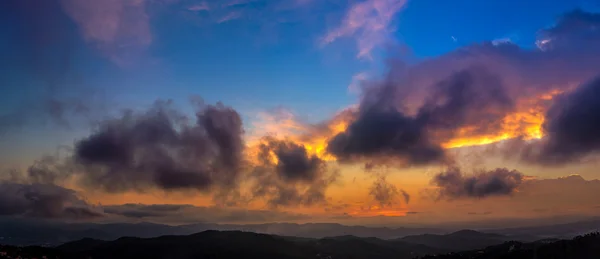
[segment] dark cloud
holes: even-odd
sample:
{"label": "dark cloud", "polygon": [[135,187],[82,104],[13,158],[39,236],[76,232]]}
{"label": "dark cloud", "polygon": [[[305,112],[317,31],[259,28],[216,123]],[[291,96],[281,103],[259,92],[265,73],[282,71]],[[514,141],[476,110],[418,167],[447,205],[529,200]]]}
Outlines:
{"label": "dark cloud", "polygon": [[[326,203],[325,190],[337,179],[337,172],[330,171],[323,160],[313,155],[309,155],[305,147],[288,141],[265,138],[259,148],[260,152],[259,157],[260,165],[255,168],[251,175],[252,187],[252,195],[256,198],[261,197],[267,199],[267,203],[273,207],[299,205],[307,205],[322,204]],[[274,158],[278,162],[273,162]]]}
{"label": "dark cloud", "polygon": [[[578,162],[586,156],[600,151],[600,123],[597,119],[600,115],[600,77],[588,83],[582,85],[572,92],[558,97],[545,115],[545,121],[543,125],[544,137],[541,141],[530,143],[520,143],[524,157],[527,161],[551,165],[562,164],[570,162]],[[507,149],[512,153],[515,147]]]}
{"label": "dark cloud", "polygon": [[[325,165],[323,160],[314,155],[309,155],[305,147],[301,145],[291,142],[271,140],[266,144],[262,144],[261,149],[271,150],[278,161],[276,167],[278,175],[285,179],[287,181],[294,181],[298,180],[311,182],[316,178]],[[263,155],[267,155],[267,153],[263,153]],[[266,159],[264,156],[262,160]]]}
{"label": "dark cloud", "polygon": [[402,190],[400,190],[400,192],[403,198],[405,203],[408,204],[410,201],[410,196],[406,191]]}
{"label": "dark cloud", "polygon": [[61,160],[59,156],[47,155],[36,161],[27,169],[26,174],[26,179],[31,182],[35,183],[50,184],[56,184],[68,178],[73,172],[73,167],[67,163]]}
{"label": "dark cloud", "polygon": [[386,181],[386,177],[382,175],[377,177],[377,178],[373,183],[369,190],[369,195],[377,202],[380,207],[391,207],[398,203],[399,196],[401,195],[406,205],[410,200],[410,195],[403,190],[399,190],[396,186]]}
{"label": "dark cloud", "polygon": [[[244,206],[257,200],[265,200],[270,207],[326,204],[325,192],[338,176],[337,171],[327,169],[326,162],[314,155],[310,155],[304,146],[285,140],[278,140],[266,137],[258,148],[257,163],[247,160],[241,118],[236,111],[221,104],[205,105],[200,101],[195,103],[198,107],[195,122],[173,108],[171,102],[159,102],[145,112],[126,111],[121,117],[104,121],[88,136],[77,141],[67,156],[48,156],[35,162],[24,174],[11,174],[10,181],[24,183],[45,183],[60,184],[67,180],[76,180],[82,187],[115,193],[132,191],[136,192],[165,191],[198,191],[213,198],[215,204],[226,206]],[[119,213],[139,217],[158,217],[163,212],[157,211],[122,211]]]}
{"label": "dark cloud", "polygon": [[532,123],[539,123],[539,118],[532,122],[532,117],[545,112],[551,104],[552,97],[541,97],[571,88],[575,84],[583,83],[598,75],[597,69],[600,65],[600,19],[598,14],[576,10],[563,15],[554,26],[539,31],[538,49],[525,49],[511,43],[495,44],[488,42],[466,46],[441,56],[412,65],[401,62],[391,62],[389,71],[382,80],[367,82],[357,117],[344,132],[332,138],[328,146],[328,151],[342,161],[377,160],[385,157],[416,165],[442,161],[448,158],[442,144],[449,140],[460,138],[481,139],[508,134],[513,137],[529,136]]}
{"label": "dark cloud", "polygon": [[523,183],[525,175],[515,170],[511,171],[505,168],[499,168],[489,171],[480,172],[473,175],[466,175],[458,168],[451,168],[446,171],[438,174],[432,179],[432,183],[439,188],[439,197],[451,199],[456,198],[484,198],[490,196],[512,195],[517,188]]}
{"label": "dark cloud", "polygon": [[148,205],[142,204],[124,204],[122,205],[118,205],[104,206],[103,209],[105,213],[110,214],[119,215],[130,218],[144,218],[161,217],[165,217],[176,214],[194,206],[190,205],[172,204],[152,204]]}
{"label": "dark cloud", "polygon": [[[358,118],[352,122],[346,131],[337,135],[329,141],[327,150],[343,161],[351,161],[355,158],[365,158],[369,159],[388,158],[399,160],[404,163],[420,165],[444,160],[445,153],[442,147],[442,143],[454,137],[459,129],[469,125],[473,134],[477,134],[477,131],[486,132],[493,128],[499,128],[500,119],[510,111],[513,105],[509,97],[504,93],[504,89],[500,81],[486,70],[473,67],[453,74],[447,78],[436,83],[422,105],[411,116],[403,107],[402,98],[398,97],[403,87],[402,83],[387,80],[380,86],[375,86],[367,90],[360,106]],[[401,72],[393,70],[389,73]]]}
{"label": "dark cloud", "polygon": [[54,185],[46,184],[28,184],[6,183],[0,183],[0,215],[19,216],[46,218],[88,219],[91,218],[101,217],[104,215],[91,207],[84,201],[78,198],[75,191]]}
{"label": "dark cloud", "polygon": [[213,186],[226,187],[234,186],[242,166],[243,134],[241,118],[236,111],[219,103],[215,106],[209,105],[200,108],[196,115],[196,124],[189,124],[187,118],[169,107],[170,103],[157,102],[153,108],[143,114],[128,112],[121,118],[104,122],[92,135],[75,143],[74,160],[85,168],[84,180],[88,184],[113,192],[132,190],[143,190],[149,187],[156,187],[166,190],[177,190],[190,189],[209,191]]}
{"label": "dark cloud", "polygon": [[373,109],[361,113],[357,120],[353,122],[345,132],[339,134],[330,140],[328,144],[327,150],[343,162],[356,161],[354,158],[370,157],[371,158],[386,157],[398,157],[410,163],[423,164],[443,158],[443,150],[429,141],[425,135],[424,127],[416,120],[397,111],[381,111]]}
{"label": "dark cloud", "polygon": [[556,25],[547,29],[541,31],[540,41],[538,42],[538,46],[544,50],[566,49],[575,47],[580,48],[585,48],[582,50],[594,49],[598,48],[592,44],[600,42],[600,34],[597,30],[597,26],[600,25],[600,14],[587,12],[579,9],[568,12],[561,16]]}
{"label": "dark cloud", "polygon": [[489,215],[493,213],[490,211],[485,211],[480,213],[476,212],[469,212],[466,214],[471,215]]}
{"label": "dark cloud", "polygon": [[287,221],[302,220],[311,218],[307,215],[291,213],[273,210],[250,210],[234,208],[212,207],[205,207],[182,204],[124,204],[122,205],[112,205],[103,207],[105,213],[132,219],[140,219],[149,220],[166,223],[195,223],[200,222],[223,223],[237,223]]}

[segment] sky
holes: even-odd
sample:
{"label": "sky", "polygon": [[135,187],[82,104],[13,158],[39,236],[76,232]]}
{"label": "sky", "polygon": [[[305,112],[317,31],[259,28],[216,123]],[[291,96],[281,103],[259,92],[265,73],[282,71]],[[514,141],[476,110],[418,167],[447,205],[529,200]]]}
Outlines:
{"label": "sky", "polygon": [[597,216],[600,212],[600,176],[595,168],[600,144],[600,101],[600,3],[590,0],[556,1],[320,0],[49,0],[11,0],[0,3],[1,52],[0,69],[0,216],[105,222],[149,221],[176,224],[205,221],[223,223],[302,222],[333,222],[353,224],[423,225],[450,222]]}

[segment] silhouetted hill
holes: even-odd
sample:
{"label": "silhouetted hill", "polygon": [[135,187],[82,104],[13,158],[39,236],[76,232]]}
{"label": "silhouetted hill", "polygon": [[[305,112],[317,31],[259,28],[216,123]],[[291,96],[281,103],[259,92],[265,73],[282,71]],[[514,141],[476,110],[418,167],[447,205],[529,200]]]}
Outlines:
{"label": "silhouetted hill", "polygon": [[388,241],[375,238],[362,238],[350,236],[315,239],[296,239],[278,236],[237,231],[207,231],[187,236],[165,236],[154,238],[138,238],[126,237],[111,241],[97,241],[86,239],[62,245],[56,248],[65,255],[81,258],[89,257],[97,259],[108,258],[179,258],[183,259],[188,258],[358,258],[378,258],[383,259],[390,258],[412,258],[416,256],[440,252],[440,250],[411,244],[405,244],[395,241]]}
{"label": "silhouetted hill", "polygon": [[289,223],[254,224],[248,225],[216,224],[200,224],[173,226],[149,223],[120,223],[104,224],[82,223],[72,224],[39,220],[0,218],[0,244],[21,246],[28,245],[55,246],[71,241],[87,238],[103,240],[113,240],[126,236],[142,237],[147,238],[168,235],[188,235],[208,230],[233,231],[243,231],[276,235],[310,238],[322,238],[332,236],[354,235],[360,237],[373,237],[388,239],[423,233],[441,233],[441,230],[422,228],[393,228],[379,227],[347,226],[338,224],[320,223],[297,224]]}
{"label": "silhouetted hill", "polygon": [[[542,259],[546,258],[563,259],[572,258],[583,259],[600,258],[600,234],[596,233],[578,237],[572,240],[553,241],[549,240],[527,243],[512,241],[480,249],[449,253],[422,245],[409,244],[398,240],[385,240],[374,238],[363,238],[352,236],[344,236],[318,239],[294,238],[238,231],[207,231],[185,236],[164,236],[153,238],[145,238],[125,237],[112,241],[85,239],[64,244],[55,248],[0,246],[0,259],[21,256],[21,258],[42,258],[83,259],[112,259],[147,258],[151,259],[234,258],[323,259],[389,259],[407,259],[411,258],[442,259],[528,259],[533,258]],[[470,231],[462,231],[443,236],[475,237],[489,234]]]}
{"label": "silhouetted hill", "polygon": [[435,248],[446,249],[452,251],[459,251],[483,248],[494,245],[500,244],[509,241],[534,241],[532,240],[519,240],[514,237],[491,233],[484,233],[472,230],[461,230],[456,232],[444,235],[427,234],[408,236],[398,239],[407,243],[420,244]]}
{"label": "silhouetted hill", "polygon": [[353,235],[359,237],[375,237],[385,239],[391,239],[411,235],[427,233],[443,233],[444,230],[429,228],[407,228],[401,227],[397,228],[381,227],[350,226],[333,223],[307,223],[303,224],[289,223],[269,223],[265,224],[250,224],[246,225],[224,224],[201,224],[183,225],[182,228],[191,229],[197,232],[208,230],[219,230],[223,231],[236,230],[246,231],[276,235],[294,236],[312,238],[321,238],[335,236]]}
{"label": "silhouetted hill", "polygon": [[[381,239],[395,239],[410,236],[407,240],[415,244],[443,244],[436,247],[447,249],[443,235],[435,235],[449,232],[448,230],[425,228],[401,228],[350,226],[327,223],[309,223],[305,224],[285,223],[254,224],[246,225],[222,224],[198,224],[174,226],[150,223],[116,223],[106,224],[84,223],[65,223],[37,219],[13,218],[0,217],[0,244],[22,246],[30,245],[53,246],[85,238],[111,241],[126,236],[142,237],[147,238],[168,235],[188,235],[209,230],[232,231],[242,231],[300,238],[320,238],[338,236],[375,237]],[[498,238],[503,242],[513,240],[528,242],[545,238],[571,238],[575,235],[600,230],[600,221],[594,221],[578,222],[553,226],[530,227],[494,230],[485,230],[486,236],[478,236],[476,231],[460,231],[454,234],[458,243],[471,243],[471,239],[482,239],[483,241],[476,243],[478,248],[482,245],[498,244]],[[491,233],[510,237],[506,239],[499,237],[494,237]],[[451,249],[468,248],[459,244],[458,248],[452,245]],[[422,235],[426,233],[431,235]]]}
{"label": "silhouetted hill", "polygon": [[494,259],[589,259],[595,259],[600,258],[600,234],[596,232],[586,235],[577,237],[571,240],[561,240],[552,242],[548,240],[530,243],[522,243],[513,241],[485,248],[485,249],[431,256],[419,257],[425,259]]}
{"label": "silhouetted hill", "polygon": [[593,220],[588,220],[568,223],[548,225],[523,227],[515,228],[493,229],[487,230],[486,232],[492,233],[516,235],[531,235],[541,237],[548,237],[569,239],[587,233],[600,231],[600,219],[591,219]]}

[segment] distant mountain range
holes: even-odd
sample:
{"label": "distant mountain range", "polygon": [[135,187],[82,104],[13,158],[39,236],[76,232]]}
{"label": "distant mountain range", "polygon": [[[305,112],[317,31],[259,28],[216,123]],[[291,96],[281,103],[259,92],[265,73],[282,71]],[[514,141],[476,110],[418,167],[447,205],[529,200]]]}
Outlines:
{"label": "distant mountain range", "polygon": [[452,251],[458,251],[476,249],[499,244],[509,241],[518,241],[531,242],[539,240],[540,238],[533,236],[512,236],[489,233],[484,233],[471,230],[463,230],[444,235],[427,234],[407,236],[396,240],[398,240],[409,243],[420,244],[441,249],[446,249]]}
{"label": "distant mountain range", "polygon": [[72,223],[72,224],[47,221],[8,218],[0,219],[0,244],[19,245],[34,245],[53,246],[84,238],[90,238],[102,240],[114,240],[125,236],[148,238],[166,235],[188,235],[208,230],[232,231],[236,230],[250,232],[276,235],[315,238],[350,235],[361,237],[375,237],[383,239],[390,239],[425,233],[443,233],[448,231],[438,229],[422,228],[395,228],[377,227],[349,226],[327,223],[313,223],[303,224],[281,223],[243,225],[211,224],[197,224],[174,226],[150,223],[137,223],[133,224],[127,223],[100,224],[86,223]]}
{"label": "distant mountain range", "polygon": [[306,238],[319,238],[344,236],[367,237],[374,237],[380,239],[393,240],[445,249],[462,250],[491,245],[511,240],[528,242],[544,238],[571,238],[576,235],[600,230],[600,220],[596,220],[549,226],[506,229],[486,230],[482,233],[474,231],[461,231],[453,233],[449,230],[428,228],[400,228],[348,226],[338,224],[322,223],[297,224],[289,223],[280,223],[245,225],[207,224],[198,224],[174,226],[150,223],[138,223],[134,224],[126,223],[103,224],[83,223],[63,223],[28,219],[0,218],[0,244],[24,246],[29,245],[56,246],[68,242],[88,238],[111,241],[123,237],[130,237],[149,238],[167,235],[188,235],[208,230],[231,231],[241,231],[284,236],[292,236]]}
{"label": "distant mountain range", "polygon": [[[393,259],[425,258],[430,259],[457,259],[461,258],[484,259],[512,259],[549,258],[562,259],[572,258],[583,259],[600,258],[600,235],[596,233],[569,240],[547,240],[525,243],[514,241],[502,242],[492,246],[483,247],[463,252],[452,252],[446,249],[411,243],[397,239],[387,240],[375,238],[363,238],[352,236],[343,236],[317,239],[279,236],[238,231],[218,231],[211,230],[190,235],[178,236],[164,236],[152,238],[143,238],[125,237],[110,241],[97,240],[89,238],[67,243],[53,248],[35,246],[21,247],[0,245],[0,259],[17,258],[105,259],[137,258],[158,259],[228,258],[295,259]],[[473,231],[460,231],[451,234],[438,236],[429,241],[425,235],[419,238],[425,242],[436,243],[441,238],[460,240],[471,243],[475,238],[496,239],[500,242],[501,236]],[[452,241],[462,245],[461,241]]]}

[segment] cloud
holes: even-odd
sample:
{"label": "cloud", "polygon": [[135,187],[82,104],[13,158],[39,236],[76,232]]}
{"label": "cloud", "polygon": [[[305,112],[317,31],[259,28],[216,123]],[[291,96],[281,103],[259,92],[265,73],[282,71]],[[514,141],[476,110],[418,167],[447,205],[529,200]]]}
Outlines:
{"label": "cloud", "polygon": [[527,161],[551,165],[562,164],[570,162],[578,162],[587,155],[594,154],[600,150],[600,136],[596,133],[600,131],[600,124],[596,119],[600,113],[600,77],[579,87],[572,92],[558,96],[546,114],[543,129],[545,137],[542,141],[528,144],[525,144],[523,152],[524,157]]}
{"label": "cloud", "polygon": [[361,89],[361,86],[364,81],[368,79],[368,75],[369,76],[367,72],[360,72],[354,75],[353,76],[351,82],[348,86],[348,91],[351,93],[355,94],[360,93]]}
{"label": "cloud", "polygon": [[150,26],[150,17],[146,10],[147,1],[141,0],[114,0],[98,1],[60,0],[62,6],[66,14],[75,21],[84,39],[104,53],[113,61],[122,64],[128,62],[127,58],[133,53],[138,54],[143,51],[152,43],[153,39]]}
{"label": "cloud", "polygon": [[278,161],[276,168],[278,174],[288,181],[294,181],[298,180],[303,181],[312,181],[317,177],[319,172],[324,165],[324,161],[315,156],[309,156],[305,147],[299,145],[294,143],[288,143],[281,141],[270,141],[270,147],[263,147],[266,148],[270,148],[273,152]]}
{"label": "cloud", "polygon": [[196,116],[196,122],[192,124],[181,114],[170,108],[168,102],[157,102],[150,110],[144,113],[126,112],[121,118],[105,121],[92,135],[75,143],[74,160],[85,168],[84,180],[86,184],[100,188],[110,192],[117,192],[131,190],[142,190],[154,187],[166,190],[177,190],[192,189],[209,192],[213,187],[230,187],[235,185],[241,167],[243,147],[241,118],[236,111],[221,104],[199,107]]}
{"label": "cloud", "polygon": [[58,186],[49,184],[29,184],[7,183],[0,183],[0,215],[9,216],[21,216],[41,218],[85,219],[95,218],[104,216],[99,212],[77,196],[75,191]]}
{"label": "cloud", "polygon": [[311,217],[307,215],[271,210],[249,210],[236,208],[207,207],[184,204],[123,204],[121,205],[112,205],[103,207],[105,213],[110,215],[123,217],[136,220],[140,219],[166,223],[195,223],[199,222],[222,223],[252,223],[275,222],[305,220]]}
{"label": "cloud", "polygon": [[[484,69],[472,68],[468,70],[460,71],[437,83],[426,98],[425,102],[412,114],[402,107],[402,83],[386,80],[366,90],[359,108],[359,115],[348,127],[345,131],[332,138],[328,143],[327,150],[341,161],[355,161],[359,159],[390,159],[405,165],[410,164],[420,165],[443,161],[446,157],[442,144],[456,136],[461,128],[469,126],[472,131],[481,131],[497,127],[497,121],[512,109],[512,102],[506,94],[502,85],[496,77],[492,76]],[[392,70],[390,77],[397,71]]]}
{"label": "cloud", "polygon": [[391,207],[398,203],[398,199],[401,194],[405,204],[408,204],[410,200],[410,195],[403,190],[399,190],[396,186],[386,181],[386,176],[382,175],[378,176],[371,186],[369,190],[369,194],[378,204],[380,208]]}
{"label": "cloud", "polygon": [[[15,171],[8,174],[8,180],[17,183],[74,184],[87,190],[112,193],[183,192],[197,193],[211,197],[218,206],[246,206],[255,202],[272,208],[321,205],[327,203],[326,191],[330,185],[336,181],[339,172],[328,167],[324,160],[304,145],[302,139],[307,136],[299,136],[297,140],[281,139],[267,135],[249,145],[245,143],[242,121],[237,111],[220,103],[208,106],[201,101],[195,103],[197,110],[194,119],[174,109],[171,101],[158,101],[146,111],[127,110],[120,116],[104,120],[87,136],[76,141],[72,150],[68,150],[66,156],[47,156],[37,161],[24,172]],[[330,130],[328,125],[312,125],[309,132],[323,134]],[[136,211],[141,218],[147,215]]]}
{"label": "cloud", "polygon": [[401,165],[418,165],[453,162],[448,150],[453,148],[488,144],[513,139],[529,141],[553,134],[549,130],[552,115],[547,113],[560,95],[570,92],[577,85],[588,81],[597,76],[599,72],[594,68],[600,66],[600,39],[598,15],[579,11],[566,13],[555,25],[540,32],[539,39],[546,39],[552,42],[545,50],[522,48],[512,43],[496,44],[488,42],[466,46],[441,56],[410,65],[398,61],[390,63],[388,72],[381,80],[371,80],[364,90],[357,114],[346,130],[328,141],[327,151],[341,162],[395,162]]}
{"label": "cloud", "polygon": [[207,2],[200,2],[200,3],[189,6],[187,9],[191,11],[209,11],[210,9],[210,8]]}
{"label": "cloud", "polygon": [[542,51],[572,48],[576,46],[584,48],[584,51],[597,48],[592,44],[600,42],[600,34],[597,29],[597,26],[600,25],[600,14],[588,12],[578,9],[563,14],[555,26],[545,29],[540,32],[540,37],[538,40],[538,46]]}
{"label": "cloud", "polygon": [[105,213],[110,214],[119,215],[130,218],[142,218],[161,217],[165,217],[174,214],[178,213],[188,208],[192,208],[195,207],[191,205],[169,204],[153,204],[149,205],[139,204],[124,204],[122,205],[114,205],[104,206],[103,209]]}
{"label": "cloud", "polygon": [[469,212],[466,214],[471,215],[489,215],[493,213],[490,211],[485,211],[480,213],[476,212]]}
{"label": "cloud", "polygon": [[500,38],[492,40],[492,42],[490,42],[494,45],[498,45],[505,44],[513,43],[512,42],[511,38]]}
{"label": "cloud", "polygon": [[410,201],[410,196],[406,191],[402,190],[400,190],[400,192],[404,200],[405,204],[408,204]]}
{"label": "cloud", "polygon": [[266,198],[268,204],[272,207],[300,205],[310,206],[316,204],[327,204],[325,193],[329,185],[335,181],[338,175],[336,171],[328,170],[327,166],[323,160],[314,155],[309,154],[304,146],[288,141],[275,139],[267,137],[259,147],[258,160],[258,166],[254,168],[250,179],[253,183],[251,186],[253,198]]}
{"label": "cloud", "polygon": [[458,168],[451,168],[446,171],[438,174],[431,180],[432,184],[439,188],[439,197],[451,199],[458,198],[483,198],[493,196],[509,195],[515,192],[516,190],[524,181],[525,176],[521,173],[515,170],[510,171],[505,168],[499,168],[489,171],[479,172],[470,176],[466,175]]}
{"label": "cloud", "polygon": [[406,3],[406,0],[363,0],[351,5],[339,26],[329,31],[321,40],[321,44],[326,45],[332,43],[340,38],[351,37],[355,38],[358,50],[357,58],[371,59],[371,52],[376,48],[388,42],[391,34],[394,30],[393,22],[396,15]]}

